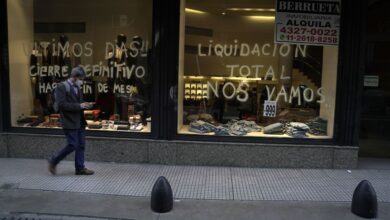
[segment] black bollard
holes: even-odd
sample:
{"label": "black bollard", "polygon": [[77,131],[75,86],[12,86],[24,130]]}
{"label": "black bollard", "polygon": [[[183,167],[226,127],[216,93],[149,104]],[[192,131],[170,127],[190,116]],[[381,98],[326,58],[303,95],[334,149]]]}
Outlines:
{"label": "black bollard", "polygon": [[376,193],[373,187],[369,181],[365,180],[362,180],[358,185],[354,191],[352,201],[351,212],[360,217],[367,218],[377,218],[378,206]]}
{"label": "black bollard", "polygon": [[173,195],[171,187],[168,181],[164,176],[160,176],[155,183],[152,190],[151,199],[151,208],[154,212],[161,213],[165,213],[170,211],[173,207]]}

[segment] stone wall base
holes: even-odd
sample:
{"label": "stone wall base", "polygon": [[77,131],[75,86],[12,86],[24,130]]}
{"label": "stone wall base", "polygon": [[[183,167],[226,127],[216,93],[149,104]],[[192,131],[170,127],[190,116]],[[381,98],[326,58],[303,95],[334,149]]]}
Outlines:
{"label": "stone wall base", "polygon": [[[189,141],[146,140],[115,138],[87,137],[86,156],[86,160],[91,161],[113,162],[124,163],[142,163],[176,165],[215,166],[253,167],[272,168],[319,168],[342,169],[351,169],[357,167],[358,153],[358,147],[323,145],[292,145],[270,144],[197,142]],[[2,133],[0,136],[0,157],[47,159],[56,151],[63,147],[65,143],[64,137],[56,135],[49,135]],[[68,159],[73,159],[73,155],[70,155]]]}

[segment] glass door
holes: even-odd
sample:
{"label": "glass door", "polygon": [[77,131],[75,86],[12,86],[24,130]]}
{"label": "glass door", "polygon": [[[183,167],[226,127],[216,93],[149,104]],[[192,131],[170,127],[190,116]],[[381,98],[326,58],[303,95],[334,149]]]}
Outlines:
{"label": "glass door", "polygon": [[390,64],[390,17],[387,10],[390,6],[390,2],[382,0],[383,1],[371,1],[368,11],[367,41],[366,64],[366,69],[364,77],[364,83],[361,120],[360,135],[360,142],[359,140],[360,150],[359,155],[362,157],[383,157],[390,158]]}

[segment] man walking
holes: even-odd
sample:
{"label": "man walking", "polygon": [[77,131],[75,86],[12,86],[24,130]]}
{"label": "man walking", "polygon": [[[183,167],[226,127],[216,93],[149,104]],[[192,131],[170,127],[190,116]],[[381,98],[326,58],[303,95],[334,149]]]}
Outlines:
{"label": "man walking", "polygon": [[84,116],[84,109],[89,109],[92,107],[93,103],[84,102],[82,96],[81,87],[85,74],[84,70],[80,67],[76,67],[72,69],[70,78],[64,82],[58,83],[55,93],[55,102],[60,113],[61,117],[61,122],[66,138],[66,146],[54,155],[48,160],[49,164],[49,172],[54,175],[56,174],[56,167],[58,163],[75,150],[75,175],[91,175],[95,172],[84,167],[85,131],[86,122]]}

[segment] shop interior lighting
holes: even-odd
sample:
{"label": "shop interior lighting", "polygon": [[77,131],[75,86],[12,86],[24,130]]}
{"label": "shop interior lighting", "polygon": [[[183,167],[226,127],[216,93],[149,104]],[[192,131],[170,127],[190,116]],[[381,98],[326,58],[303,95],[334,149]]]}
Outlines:
{"label": "shop interior lighting", "polygon": [[263,12],[275,12],[275,9],[257,8],[227,8],[227,10],[232,11],[245,11],[252,12],[250,11]]}
{"label": "shop interior lighting", "polygon": [[207,13],[202,11],[189,8],[185,8],[185,12],[188,13],[200,14],[204,14]]}
{"label": "shop interior lighting", "polygon": [[249,19],[259,21],[273,21],[275,20],[275,16],[247,16]]}
{"label": "shop interior lighting", "polygon": [[212,80],[224,80],[224,77],[211,77]]}
{"label": "shop interior lighting", "polygon": [[238,77],[227,77],[228,80],[232,80],[245,81],[260,81],[263,79],[259,78],[254,78]]}
{"label": "shop interior lighting", "polygon": [[209,78],[213,80],[216,80],[221,81],[226,80],[243,81],[260,81],[264,79],[260,78],[255,78],[237,77],[223,77],[213,76],[209,77],[199,76],[184,76],[185,79],[202,79]]}
{"label": "shop interior lighting", "polygon": [[185,79],[188,79],[186,78],[191,79],[204,79],[204,76],[184,76]]}

